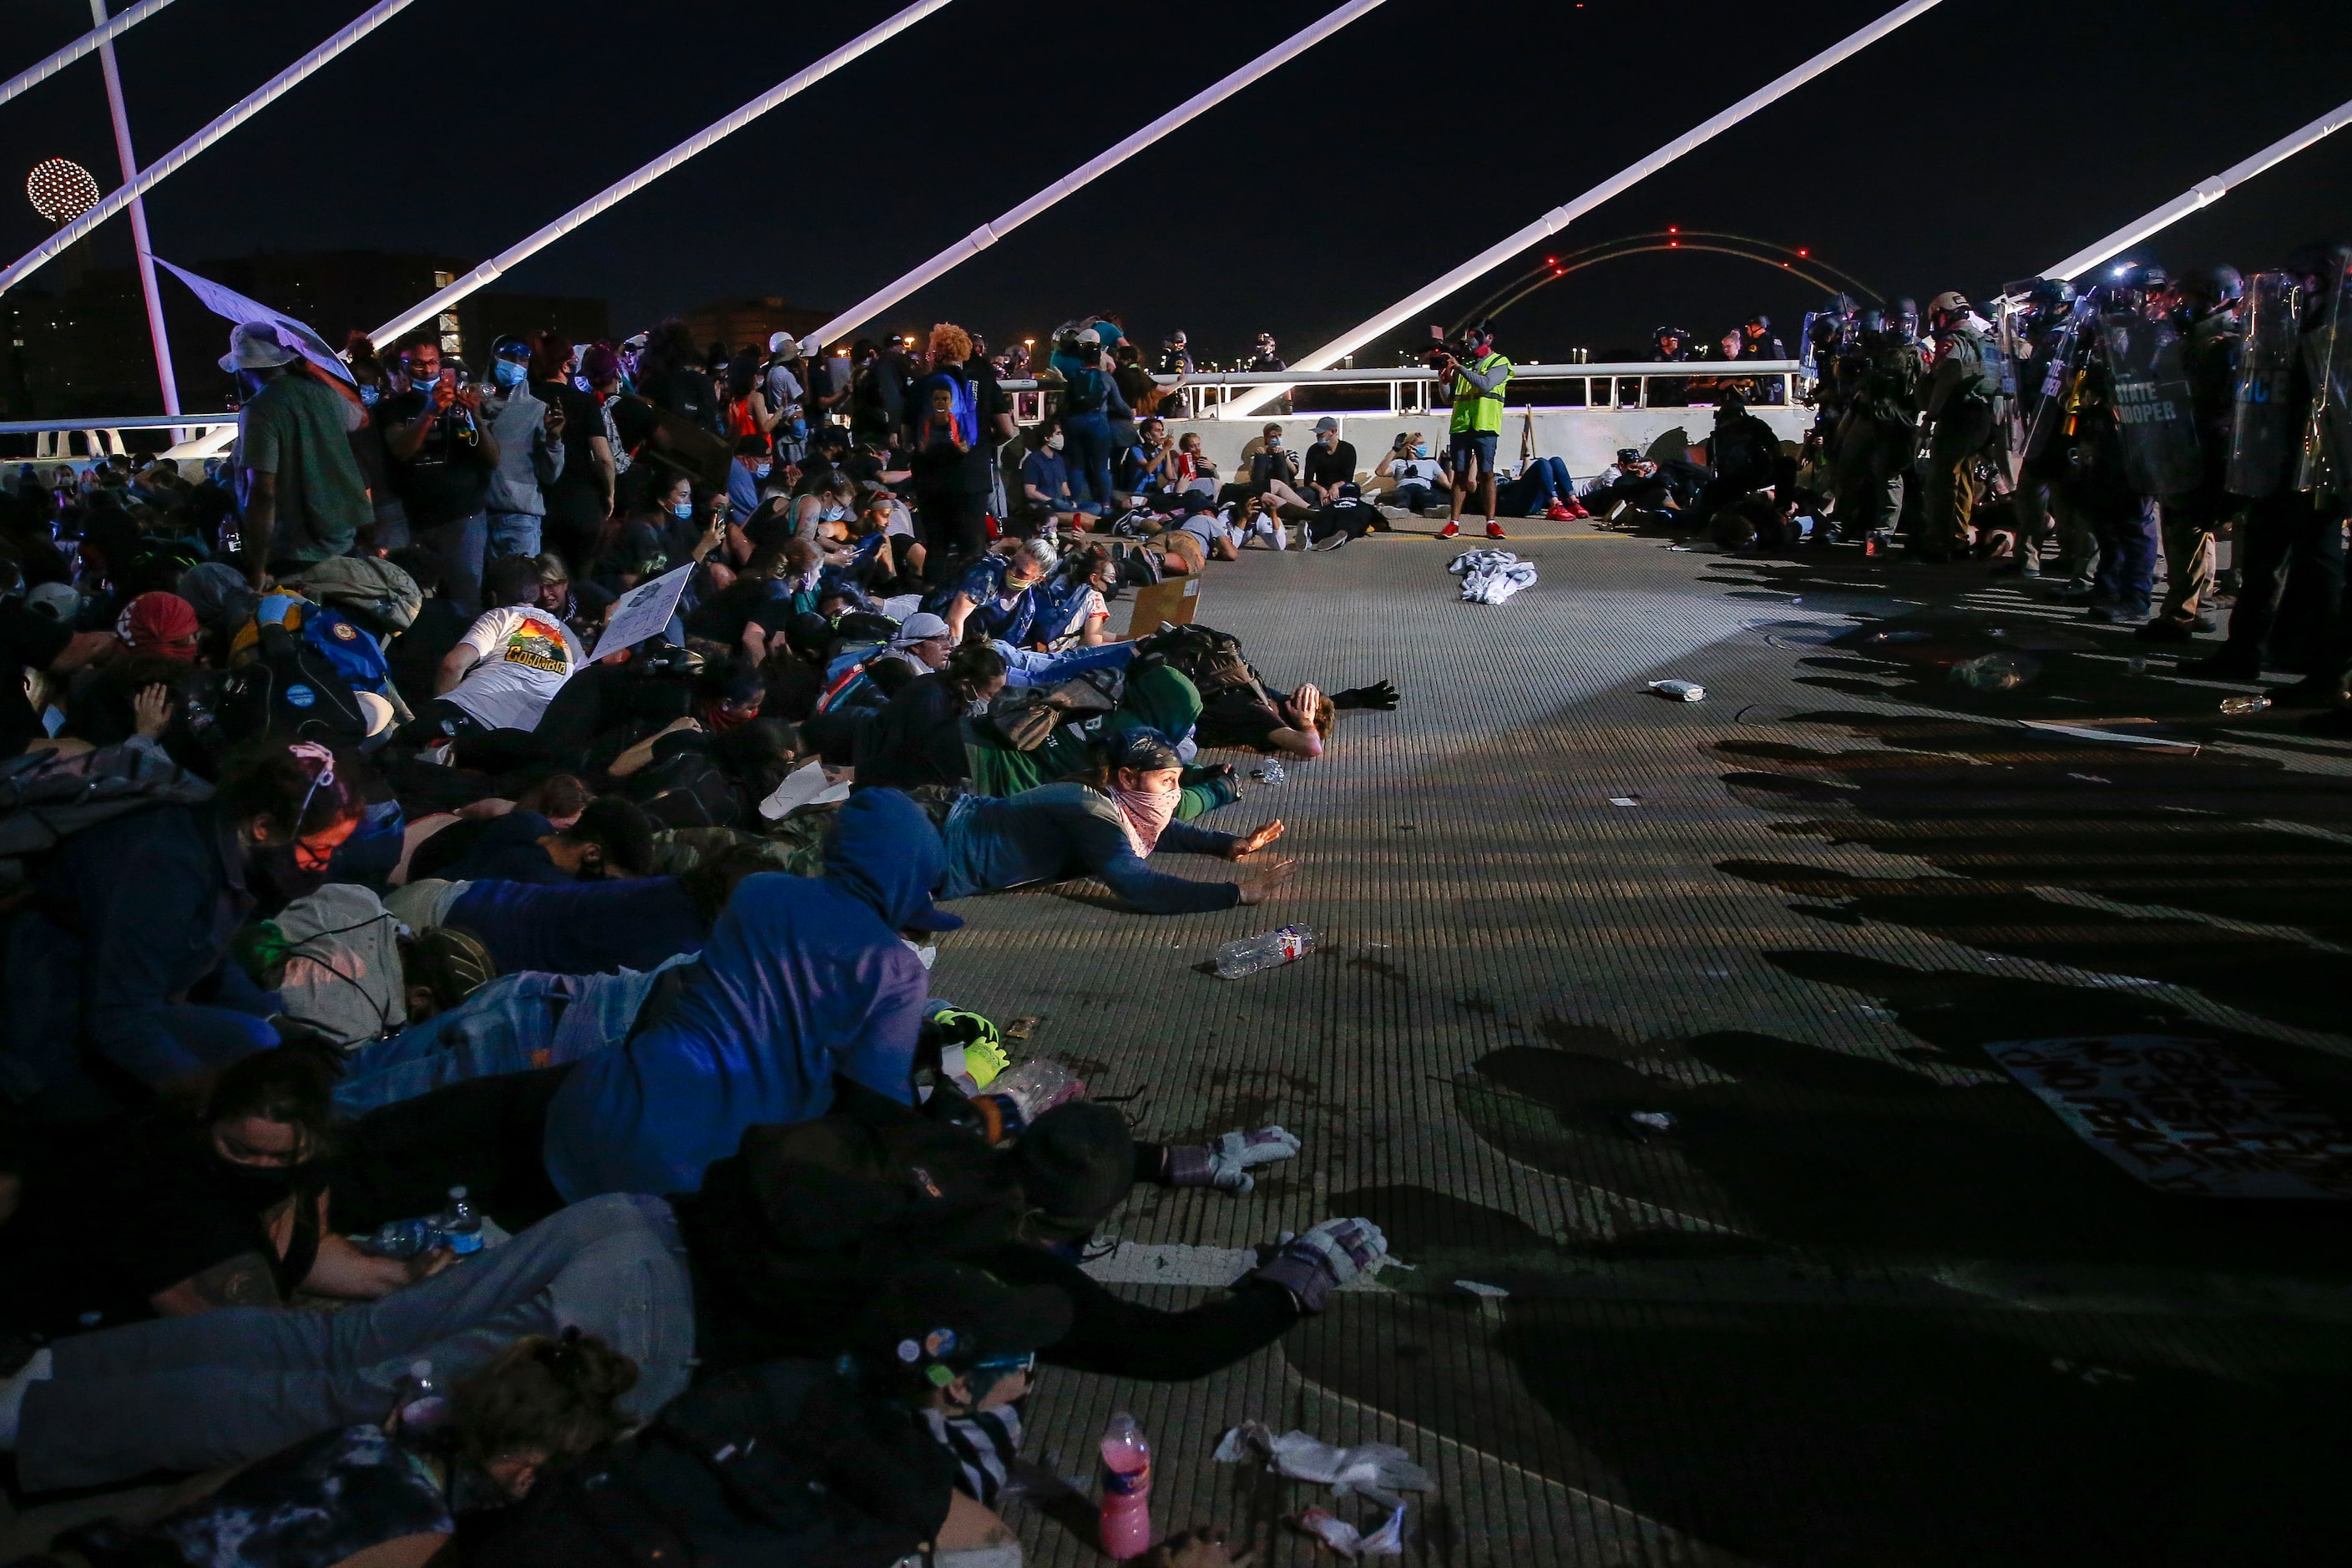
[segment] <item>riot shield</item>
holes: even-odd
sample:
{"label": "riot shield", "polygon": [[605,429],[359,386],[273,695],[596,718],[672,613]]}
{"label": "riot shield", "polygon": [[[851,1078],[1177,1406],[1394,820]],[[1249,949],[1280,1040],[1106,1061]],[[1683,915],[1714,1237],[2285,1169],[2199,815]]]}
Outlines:
{"label": "riot shield", "polygon": [[2305,358],[2314,390],[2297,484],[2300,489],[2329,489],[2340,500],[2352,493],[2352,250],[2337,250],[2330,255],[2330,295],[2321,326],[2305,339]]}
{"label": "riot shield", "polygon": [[2097,328],[2101,356],[2109,375],[2126,481],[2137,493],[2162,498],[2178,496],[2196,489],[2202,476],[2202,455],[2197,437],[2180,336],[2168,323],[2148,321],[2137,311],[2116,310],[2101,315]]}
{"label": "riot shield", "polygon": [[2240,375],[2235,395],[2225,488],[2231,494],[2253,499],[2276,493],[2289,478],[2303,431],[2304,409],[2294,401],[2294,362],[2299,350],[2299,291],[2295,279],[2283,273],[2261,273],[2247,280],[2242,320],[2243,332]]}
{"label": "riot shield", "polygon": [[2031,414],[2025,436],[2025,455],[2029,459],[2041,458],[2072,414],[2073,383],[2080,365],[2085,325],[2081,310],[2071,311],[2064,324],[2044,334],[2042,352],[2033,362],[2039,380],[2031,396]]}

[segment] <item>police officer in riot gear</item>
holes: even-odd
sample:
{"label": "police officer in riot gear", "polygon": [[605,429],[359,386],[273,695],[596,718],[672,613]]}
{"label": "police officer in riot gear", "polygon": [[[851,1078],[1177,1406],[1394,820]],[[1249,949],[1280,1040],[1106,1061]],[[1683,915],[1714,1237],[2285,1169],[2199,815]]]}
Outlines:
{"label": "police officer in riot gear", "polygon": [[2160,500],[2159,519],[2168,580],[2165,598],[2154,616],[2135,633],[2145,641],[2183,642],[2214,626],[2210,613],[2215,586],[2219,530],[2242,504],[2225,489],[2242,353],[2241,310],[2245,286],[2237,269],[2224,265],[2185,277],[2173,289],[2176,322],[2184,332],[2182,351],[2201,463],[2201,478],[2194,489]]}
{"label": "police officer in riot gear", "polygon": [[2012,332],[2019,344],[2016,372],[2020,418],[2025,446],[2020,458],[2014,501],[2019,531],[2016,560],[1995,573],[2011,572],[2032,580],[2042,575],[2040,542],[2053,524],[2060,552],[2057,564],[2071,590],[2088,595],[2097,560],[2097,545],[2086,523],[2066,505],[2058,486],[2052,438],[2065,396],[2078,335],[2074,310],[2075,290],[2068,279],[2037,279],[2026,285],[2025,305]]}
{"label": "police officer in riot gear", "polygon": [[1853,381],[1853,395],[1837,431],[1833,468],[1837,497],[1834,525],[1840,537],[1853,540],[1892,530],[1902,510],[1906,477],[1911,466],[1917,414],[1919,356],[1898,328],[1873,313],[1864,313],[1859,371]]}
{"label": "police officer in riot gear", "polygon": [[[2095,331],[2075,389],[2071,449],[2061,488],[2067,502],[2084,516],[2097,538],[2101,560],[2088,595],[2061,596],[2062,601],[2085,604],[2094,621],[2136,624],[2149,617],[2158,541],[2156,504],[2162,472],[2178,470],[2179,451],[2164,446],[2157,423],[2137,417],[2153,405],[2137,398],[2149,373],[2144,345],[2160,341],[2169,293],[2169,278],[2159,267],[2133,267],[2114,288],[2098,292]],[[2126,423],[2127,405],[2136,416]]]}
{"label": "police officer in riot gear", "polygon": [[2001,381],[1988,338],[1988,326],[1958,291],[1947,291],[1931,300],[1927,322],[1932,337],[1932,361],[1927,374],[1922,415],[1923,500],[1920,531],[1912,542],[1912,554],[1925,562],[1942,563],[1967,552],[1973,512],[1980,493],[1975,467],[1994,432],[1997,397],[2001,394]]}

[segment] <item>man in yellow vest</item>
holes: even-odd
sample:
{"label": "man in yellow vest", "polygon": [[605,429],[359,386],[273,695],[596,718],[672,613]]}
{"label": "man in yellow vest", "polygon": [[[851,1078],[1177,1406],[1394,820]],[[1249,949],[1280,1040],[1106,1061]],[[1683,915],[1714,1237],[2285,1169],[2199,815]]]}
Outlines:
{"label": "man in yellow vest", "polygon": [[1469,330],[1465,342],[1466,360],[1444,353],[1436,367],[1448,374],[1453,405],[1451,426],[1452,497],[1449,519],[1437,536],[1444,540],[1460,536],[1459,518],[1475,485],[1481,496],[1488,539],[1501,540],[1507,537],[1496,515],[1496,459],[1504,411],[1505,392],[1515,370],[1511,361],[1494,351],[1492,324],[1483,321]]}

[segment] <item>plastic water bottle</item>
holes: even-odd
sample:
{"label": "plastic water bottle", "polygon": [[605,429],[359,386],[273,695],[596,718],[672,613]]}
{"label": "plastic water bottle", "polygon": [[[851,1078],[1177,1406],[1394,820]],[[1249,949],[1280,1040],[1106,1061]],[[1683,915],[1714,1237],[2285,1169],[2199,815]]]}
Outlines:
{"label": "plastic water bottle", "polygon": [[1253,777],[1258,782],[1268,784],[1275,784],[1284,783],[1287,775],[1281,762],[1275,758],[1268,758],[1265,762],[1253,769]]}
{"label": "plastic water bottle", "polygon": [[1017,1109],[1024,1125],[1065,1101],[1082,1096],[1087,1085],[1075,1070],[1057,1061],[1037,1058],[997,1077],[989,1087],[990,1095],[1010,1100]]}
{"label": "plastic water bottle", "polygon": [[460,1258],[478,1252],[483,1247],[479,1216],[467,1201],[467,1188],[462,1184],[448,1189],[448,1205],[435,1223],[441,1242]]}
{"label": "plastic water bottle", "polygon": [[1311,927],[1292,924],[1257,936],[1234,940],[1216,949],[1212,957],[1217,973],[1222,978],[1235,979],[1299,959],[1317,950],[1319,934]]}
{"label": "plastic water bottle", "polygon": [[447,1398],[438,1380],[434,1377],[432,1363],[425,1358],[411,1363],[404,1384],[398,1414],[400,1425],[404,1430],[420,1433],[429,1431],[445,1422],[450,1414]]}
{"label": "plastic water bottle", "polygon": [[2234,696],[2220,702],[2220,712],[2231,716],[2243,716],[2260,712],[2272,706],[2272,700],[2265,695]]}
{"label": "plastic water bottle", "polygon": [[413,1258],[431,1248],[436,1242],[434,1222],[423,1217],[386,1222],[364,1242],[365,1249],[378,1256],[394,1258]]}
{"label": "plastic water bottle", "polygon": [[1124,1561],[1141,1555],[1150,1545],[1151,1529],[1149,1508],[1151,1476],[1150,1447],[1139,1425],[1132,1415],[1123,1412],[1114,1415],[1105,1426],[1100,1448],[1103,1470],[1100,1528],[1102,1549],[1112,1559]]}

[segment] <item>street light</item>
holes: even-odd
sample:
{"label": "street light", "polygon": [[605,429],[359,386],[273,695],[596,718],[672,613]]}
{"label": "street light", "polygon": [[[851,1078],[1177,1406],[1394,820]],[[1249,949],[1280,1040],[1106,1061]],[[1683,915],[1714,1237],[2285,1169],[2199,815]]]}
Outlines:
{"label": "street light", "polygon": [[101,198],[101,193],[92,174],[81,165],[65,158],[51,158],[36,164],[28,174],[26,191],[35,210],[54,226],[64,226],[94,208]]}

